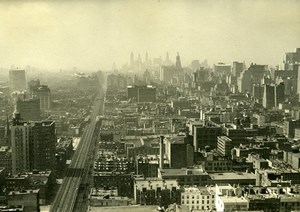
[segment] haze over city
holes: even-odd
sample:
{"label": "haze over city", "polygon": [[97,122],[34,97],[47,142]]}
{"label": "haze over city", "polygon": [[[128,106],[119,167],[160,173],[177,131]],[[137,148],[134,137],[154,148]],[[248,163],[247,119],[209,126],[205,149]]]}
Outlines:
{"label": "haze over city", "polygon": [[299,46],[300,36],[300,1],[174,1],[156,0],[154,1],[77,1],[73,2],[63,1],[31,1],[27,2],[15,1],[5,1],[0,3],[0,63],[2,67],[8,68],[12,65],[23,67],[28,65],[36,67],[56,70],[77,67],[82,70],[110,70],[114,61],[118,68],[129,61],[130,52],[144,56],[145,52],[149,53],[150,58],[163,56],[169,51],[170,57],[175,62],[175,55],[179,52],[184,66],[189,64],[194,59],[207,59],[210,64],[221,62],[230,63],[235,60],[244,61],[248,64],[252,62],[274,66],[279,64],[283,61],[284,52],[293,51],[295,46]]}

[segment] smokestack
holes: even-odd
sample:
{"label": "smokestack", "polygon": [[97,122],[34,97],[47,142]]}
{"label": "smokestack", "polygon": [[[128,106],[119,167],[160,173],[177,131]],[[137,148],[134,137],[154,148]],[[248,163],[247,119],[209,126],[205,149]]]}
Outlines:
{"label": "smokestack", "polygon": [[164,136],[160,136],[160,155],[159,168],[162,169],[163,169],[164,163],[164,159],[163,146]]}

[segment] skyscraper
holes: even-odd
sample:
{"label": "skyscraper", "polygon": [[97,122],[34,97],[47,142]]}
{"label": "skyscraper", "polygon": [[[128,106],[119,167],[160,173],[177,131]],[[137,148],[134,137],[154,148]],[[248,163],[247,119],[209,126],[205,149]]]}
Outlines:
{"label": "skyscraper", "polygon": [[295,65],[296,64],[300,64],[300,48],[297,48],[295,52],[290,52],[286,53],[285,68],[285,70],[289,70],[291,66]]}
{"label": "skyscraper", "polygon": [[297,77],[297,81],[296,86],[297,84],[296,88],[297,86],[297,94],[300,95],[300,65],[298,68],[298,72],[296,73],[298,73]]}
{"label": "skyscraper", "polygon": [[279,103],[283,103],[285,100],[285,86],[283,82],[280,83],[276,85],[275,86],[275,106],[278,107]]}
{"label": "skyscraper", "polygon": [[275,89],[274,85],[269,85],[265,84],[264,87],[263,105],[265,108],[270,109],[275,106]]}
{"label": "skyscraper", "polygon": [[50,88],[46,85],[41,85],[41,86],[34,90],[33,95],[35,95],[39,98],[40,102],[40,109],[43,111],[49,111],[51,108],[51,92]]}
{"label": "skyscraper", "polygon": [[131,69],[134,65],[134,56],[133,52],[131,52],[130,57],[130,67]]}
{"label": "skyscraper", "polygon": [[29,161],[30,136],[30,127],[27,123],[22,121],[21,117],[19,112],[15,111],[13,115],[13,119],[11,129],[11,137],[12,159],[12,174],[16,174],[21,172],[28,171],[30,170]]}
{"label": "skyscraper", "polygon": [[[46,85],[41,85],[39,80],[31,80],[28,84],[30,96],[34,98],[38,98],[40,103],[40,110],[45,111],[49,111],[51,108],[51,92],[50,88]],[[21,112],[22,116],[24,115]],[[34,120],[33,118],[32,120]]]}
{"label": "skyscraper", "polygon": [[276,85],[272,84],[272,85],[265,84],[264,87],[263,102],[263,106],[266,108],[270,109],[274,107],[277,107],[279,103],[283,103],[284,101],[285,96],[284,89],[284,84],[282,81],[280,84]]}
{"label": "skyscraper", "polygon": [[236,61],[234,61],[233,64],[232,70],[232,74],[237,77],[239,77],[241,72],[242,72],[244,68],[244,64]]}
{"label": "skyscraper", "polygon": [[16,102],[18,110],[22,116],[23,120],[26,121],[36,121],[40,120],[41,116],[40,115],[40,99],[36,98],[32,98],[30,99],[24,100],[18,99],[18,101]]}
{"label": "skyscraper", "polygon": [[9,84],[10,90],[11,92],[15,91],[19,91],[24,90],[26,89],[26,85],[25,70],[13,69],[15,70],[9,70]]}
{"label": "skyscraper", "polygon": [[176,58],[176,63],[175,67],[178,69],[181,69],[182,68],[181,63],[180,57],[178,52]]}
{"label": "skyscraper", "polygon": [[30,123],[31,129],[31,144],[30,148],[31,152],[30,157],[30,168],[32,169],[45,170],[50,169],[51,171],[54,167],[55,157],[55,146],[56,142],[55,127],[55,122],[53,121],[40,121],[36,122],[32,122]]}
{"label": "skyscraper", "polygon": [[166,56],[166,57],[163,63],[164,66],[172,66],[173,64],[171,60],[169,58],[169,54],[167,51]]}
{"label": "skyscraper", "polygon": [[55,157],[55,146],[56,140],[55,129],[55,125],[54,121],[48,121],[28,122],[22,121],[20,113],[16,110],[14,113],[11,129],[11,137],[12,159],[12,174],[15,174],[35,169],[44,170],[50,169],[51,171],[54,167]]}

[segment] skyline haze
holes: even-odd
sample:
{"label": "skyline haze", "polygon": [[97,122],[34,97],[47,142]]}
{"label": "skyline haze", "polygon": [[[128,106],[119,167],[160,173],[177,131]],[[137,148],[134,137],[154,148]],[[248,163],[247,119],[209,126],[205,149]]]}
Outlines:
{"label": "skyline haze", "polygon": [[134,52],[136,56],[140,53],[143,60],[145,52],[149,53],[149,58],[155,58],[161,56],[164,60],[166,52],[170,53],[170,58],[174,63],[176,54],[179,51],[184,66],[189,65],[192,60],[197,59],[202,60],[207,59],[210,65],[219,62],[245,61],[248,66],[251,62],[274,66],[281,63],[285,52],[294,51],[300,44],[300,1],[212,1],[173,1],[157,0],[155,1],[76,1],[72,2],[64,1],[32,1],[26,2],[16,1],[0,3],[0,61],[1,67],[9,67],[13,64],[17,67],[24,67],[28,65],[40,68],[53,69],[71,69],[75,67],[82,70],[100,69],[105,70],[110,70],[114,61],[118,68],[129,61],[130,53]]}

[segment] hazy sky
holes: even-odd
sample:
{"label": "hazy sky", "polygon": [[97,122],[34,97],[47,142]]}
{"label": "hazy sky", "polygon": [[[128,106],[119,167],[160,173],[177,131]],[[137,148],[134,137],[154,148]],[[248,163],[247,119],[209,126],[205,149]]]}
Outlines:
{"label": "hazy sky", "polygon": [[147,50],[150,58],[160,56],[164,58],[167,50],[173,62],[177,52],[181,55],[183,65],[189,64],[192,59],[207,59],[210,64],[221,61],[230,63],[235,60],[273,65],[280,64],[286,51],[294,51],[296,47],[300,47],[300,1],[267,0],[263,1],[230,0],[226,1],[205,0],[185,1],[149,0],[130,1],[122,0],[106,1],[29,1],[25,3],[21,1],[1,1],[0,6],[0,67],[9,67],[13,64],[20,67],[28,65],[44,68],[63,69],[71,68],[75,66],[81,69],[105,70],[111,68],[114,60],[118,67],[129,61],[130,52],[141,53],[142,59]]}

